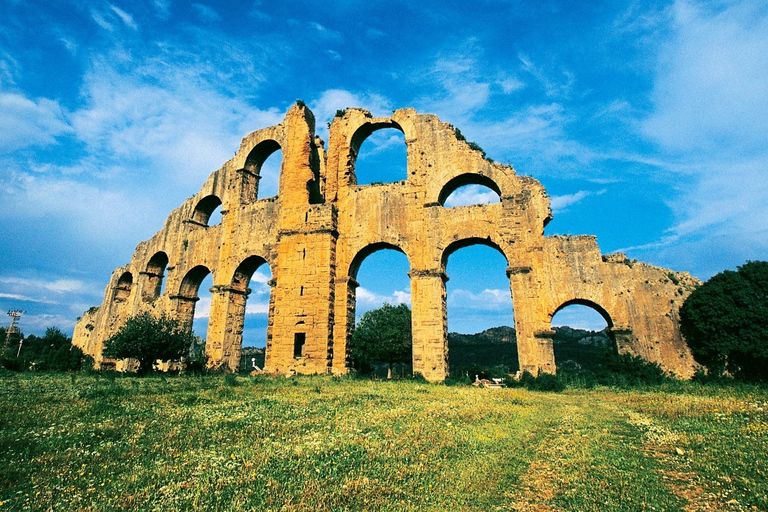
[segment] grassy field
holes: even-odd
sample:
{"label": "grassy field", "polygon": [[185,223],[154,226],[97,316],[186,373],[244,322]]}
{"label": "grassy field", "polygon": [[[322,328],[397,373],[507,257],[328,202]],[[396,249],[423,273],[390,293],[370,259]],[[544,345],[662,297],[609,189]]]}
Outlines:
{"label": "grassy field", "polygon": [[12,374],[0,374],[0,511],[5,510],[524,510],[767,510],[768,502],[768,390],[756,388],[711,388],[685,383],[631,392],[604,388],[550,394],[517,389],[488,390],[413,382],[375,382],[325,377],[274,378],[220,377],[124,377]]}

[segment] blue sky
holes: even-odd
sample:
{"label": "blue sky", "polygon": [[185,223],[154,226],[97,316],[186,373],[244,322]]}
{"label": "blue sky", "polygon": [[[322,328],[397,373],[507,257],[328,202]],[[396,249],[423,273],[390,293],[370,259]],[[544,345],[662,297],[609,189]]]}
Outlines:
{"label": "blue sky", "polygon": [[[230,2],[50,0],[43,1],[0,0],[0,186],[4,192],[0,218],[0,309],[25,309],[20,325],[26,333],[39,333],[52,324],[70,332],[82,311],[101,302],[111,270],[128,262],[137,243],[154,235],[169,212],[197,191],[206,178],[233,154],[246,133],[278,122],[295,99],[303,99],[317,115],[320,136],[336,109],[360,105],[381,116],[404,106],[440,116],[482,147],[490,157],[540,180],[550,193],[555,216],[546,234],[595,234],[603,253],[621,251],[647,263],[688,271],[702,279],[751,259],[766,259],[768,251],[768,7],[765,2],[542,1],[412,2],[338,1]],[[465,332],[511,322],[511,304],[501,262],[480,248],[458,251],[449,262],[449,329]],[[377,275],[375,262],[361,266],[360,311],[384,301],[408,300],[408,279],[396,281],[398,255],[385,262],[394,275]],[[265,317],[254,297],[249,322],[255,331]],[[373,154],[398,145],[381,138],[370,142]]]}

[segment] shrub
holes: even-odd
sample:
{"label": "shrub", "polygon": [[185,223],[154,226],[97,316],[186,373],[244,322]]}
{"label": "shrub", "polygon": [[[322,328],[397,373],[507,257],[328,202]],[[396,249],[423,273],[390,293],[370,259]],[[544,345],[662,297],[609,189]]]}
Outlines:
{"label": "shrub", "polygon": [[541,373],[536,377],[527,371],[523,373],[520,379],[520,384],[533,391],[553,392],[560,392],[564,390],[566,386],[562,379],[557,375],[546,373]]}
{"label": "shrub", "polygon": [[178,359],[191,347],[195,340],[194,334],[187,328],[182,327],[177,320],[168,317],[164,314],[159,317],[144,312],[130,318],[115,334],[105,341],[103,353],[105,357],[116,358],[133,358],[140,361],[139,374],[145,374],[152,371],[155,360],[171,360]]}

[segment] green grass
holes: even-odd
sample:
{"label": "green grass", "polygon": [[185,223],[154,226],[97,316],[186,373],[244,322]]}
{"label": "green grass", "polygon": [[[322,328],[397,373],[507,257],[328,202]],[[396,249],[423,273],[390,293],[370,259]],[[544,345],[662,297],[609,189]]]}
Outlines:
{"label": "green grass", "polygon": [[470,387],[433,385],[411,381],[377,382],[326,377],[269,378],[225,377],[124,377],[12,374],[0,374],[0,511],[5,510],[530,510],[700,510],[768,510],[768,390],[757,388],[711,388],[685,383],[633,391],[600,388],[553,394],[516,389],[486,390]]}

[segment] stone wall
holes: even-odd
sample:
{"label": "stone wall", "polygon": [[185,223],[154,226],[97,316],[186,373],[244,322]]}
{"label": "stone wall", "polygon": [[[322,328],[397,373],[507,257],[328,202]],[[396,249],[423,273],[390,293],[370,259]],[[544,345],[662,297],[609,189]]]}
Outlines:
{"label": "stone wall", "polygon": [[[138,245],[129,264],[114,271],[102,305],[85,313],[75,328],[74,343],[100,361],[103,342],[130,316],[140,311],[165,312],[191,326],[200,283],[210,273],[214,281],[206,349],[210,365],[235,370],[239,364],[245,311],[251,276],[262,265],[268,265],[272,274],[265,370],[274,374],[348,372],[347,344],[354,326],[357,270],[365,257],[382,248],[392,248],[406,254],[410,267],[413,327],[413,369],[432,381],[441,381],[447,374],[446,265],[449,254],[467,245],[484,244],[499,250],[507,260],[521,369],[556,372],[550,325],[553,314],[566,305],[583,304],[597,309],[607,321],[620,352],[637,354],[681,376],[690,376],[694,362],[678,328],[678,309],[697,281],[689,275],[630,261],[623,255],[601,255],[594,237],[544,237],[544,227],[551,218],[548,196],[538,180],[517,176],[511,167],[493,163],[459,137],[452,126],[431,115],[418,114],[412,109],[397,110],[389,118],[374,118],[363,109],[348,109],[331,123],[327,152],[314,133],[314,116],[304,105],[293,105],[282,124],[253,132],[244,139],[236,156],[209,177],[200,192],[172,212],[156,236]],[[369,135],[382,127],[403,131],[407,149],[407,179],[398,183],[357,186],[355,163],[360,146]],[[445,208],[443,203],[453,190],[467,184],[482,184],[499,193],[501,203]],[[283,154],[278,197],[259,199],[258,189],[262,163],[278,148]],[[209,227],[208,216],[221,204],[223,222]]]}

